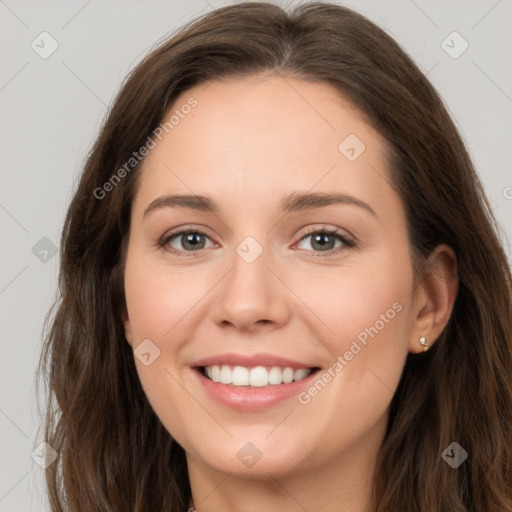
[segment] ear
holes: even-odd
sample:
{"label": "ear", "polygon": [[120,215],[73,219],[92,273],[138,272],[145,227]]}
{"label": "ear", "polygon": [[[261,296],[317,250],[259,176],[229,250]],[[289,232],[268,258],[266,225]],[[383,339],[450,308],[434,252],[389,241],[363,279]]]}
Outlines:
{"label": "ear", "polygon": [[413,353],[423,352],[424,348],[420,343],[419,338],[424,336],[429,348],[438,339],[449,321],[458,290],[457,262],[455,253],[452,248],[442,243],[430,254],[426,267],[426,271],[421,281],[417,286],[414,292],[413,311],[413,321],[411,327],[411,335],[409,351]]}
{"label": "ear", "polygon": [[122,315],[125,333],[125,337],[129,345],[133,348],[133,335],[131,325],[131,323],[129,319],[128,313],[126,309],[125,308]]}

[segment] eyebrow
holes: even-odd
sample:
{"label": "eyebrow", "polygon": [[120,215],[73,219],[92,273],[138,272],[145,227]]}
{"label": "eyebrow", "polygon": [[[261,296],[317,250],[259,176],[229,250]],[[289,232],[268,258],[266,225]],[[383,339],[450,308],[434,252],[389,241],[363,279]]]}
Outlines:
{"label": "eyebrow", "polygon": [[[295,192],[283,198],[280,204],[280,210],[285,213],[298,211],[318,209],[325,206],[342,204],[358,206],[378,218],[378,216],[371,206],[365,202],[351,195],[336,193],[297,193]],[[161,208],[184,208],[204,212],[219,213],[220,209],[213,199],[207,196],[201,195],[171,194],[158,197],[150,203],[144,212],[143,217],[146,217],[149,213]]]}

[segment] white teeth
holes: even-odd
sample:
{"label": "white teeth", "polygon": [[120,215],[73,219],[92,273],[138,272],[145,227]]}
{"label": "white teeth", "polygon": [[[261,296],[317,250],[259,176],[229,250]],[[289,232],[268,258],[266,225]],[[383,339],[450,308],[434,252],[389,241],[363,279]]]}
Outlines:
{"label": "white teeth", "polygon": [[311,369],[299,369],[295,370],[290,367],[268,367],[260,366],[248,368],[242,366],[216,365],[205,367],[207,377],[214,382],[219,382],[223,384],[230,384],[234,386],[241,386],[264,387],[268,385],[275,385],[286,384],[304,379],[311,373]]}
{"label": "white teeth", "polygon": [[272,367],[268,374],[268,383],[272,385],[277,385],[282,383],[282,372],[280,368],[278,367]]}
{"label": "white teeth", "polygon": [[295,381],[299,381],[306,377],[310,372],[309,370],[305,369],[299,369],[294,372],[294,379]]}
{"label": "white teeth", "polygon": [[230,367],[224,365],[221,367],[220,374],[220,378],[219,382],[222,384],[228,384],[232,383],[232,371]]}
{"label": "white teeth", "polygon": [[283,374],[283,383],[290,383],[293,381],[294,377],[294,371],[292,368],[288,367],[284,369]]}
{"label": "white teeth", "polygon": [[251,368],[249,382],[251,386],[258,387],[263,387],[267,385],[269,379],[268,372],[265,367],[256,367],[252,369]]}
{"label": "white teeth", "polygon": [[240,366],[235,366],[232,373],[232,377],[231,384],[238,386],[248,386],[250,381],[250,374],[248,369]]}

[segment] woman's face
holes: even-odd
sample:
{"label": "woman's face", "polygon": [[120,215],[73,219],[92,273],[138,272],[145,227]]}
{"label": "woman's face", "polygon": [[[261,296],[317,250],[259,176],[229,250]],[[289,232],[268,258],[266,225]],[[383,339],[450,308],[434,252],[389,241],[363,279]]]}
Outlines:
{"label": "woman's face", "polygon": [[[164,426],[187,452],[188,463],[207,470],[259,476],[292,474],[353,457],[364,461],[364,454],[374,453],[384,437],[389,405],[400,378],[408,351],[413,351],[414,286],[403,205],[390,181],[383,139],[331,85],[283,78],[267,74],[246,79],[208,83],[182,93],[172,108],[180,113],[146,157],[133,205],[125,272],[125,289],[127,305],[126,336],[135,351],[136,366],[147,397]],[[193,108],[179,109],[192,97],[198,102]]]}

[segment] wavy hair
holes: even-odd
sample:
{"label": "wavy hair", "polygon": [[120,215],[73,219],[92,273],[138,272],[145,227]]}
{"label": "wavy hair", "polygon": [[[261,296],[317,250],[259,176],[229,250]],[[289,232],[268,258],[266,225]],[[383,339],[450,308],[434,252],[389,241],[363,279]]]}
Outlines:
{"label": "wavy hair", "polygon": [[[185,511],[191,494],[184,450],[175,442],[154,413],[139,382],[132,351],[124,336],[123,256],[130,224],[130,211],[143,159],[101,199],[96,192],[145,142],[162,121],[178,95],[198,84],[229,77],[245,77],[264,71],[275,71],[282,76],[329,83],[346,96],[388,143],[390,177],[405,206],[413,267],[424,273],[426,258],[439,243],[450,244],[457,256],[459,287],[451,318],[439,339],[426,354],[408,356],[398,388],[392,400],[387,433],[379,451],[373,492],[378,512],[512,512],[512,354],[511,271],[498,235],[500,231],[462,139],[435,89],[402,48],[384,31],[350,8],[323,2],[306,3],[287,10],[271,3],[247,2],[220,8],[193,20],[156,47],[130,72],[108,113],[86,161],[68,210],[61,238],[58,295],[45,323],[44,342],[37,374],[45,383],[44,437],[60,456],[46,471],[46,481],[52,512]],[[468,452],[468,459],[455,470],[442,460],[441,452],[455,440]]]}

